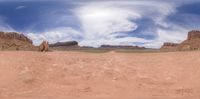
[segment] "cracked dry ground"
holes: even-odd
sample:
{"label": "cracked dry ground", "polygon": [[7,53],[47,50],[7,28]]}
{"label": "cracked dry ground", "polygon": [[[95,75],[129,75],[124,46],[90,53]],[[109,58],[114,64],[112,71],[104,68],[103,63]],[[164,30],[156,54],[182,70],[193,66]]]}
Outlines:
{"label": "cracked dry ground", "polygon": [[159,53],[117,53],[113,52],[105,53],[95,53],[73,52],[50,52],[46,53],[23,51],[18,52],[16,51],[4,51],[0,53],[0,99],[200,99],[200,52],[197,51],[193,52],[181,52]]}

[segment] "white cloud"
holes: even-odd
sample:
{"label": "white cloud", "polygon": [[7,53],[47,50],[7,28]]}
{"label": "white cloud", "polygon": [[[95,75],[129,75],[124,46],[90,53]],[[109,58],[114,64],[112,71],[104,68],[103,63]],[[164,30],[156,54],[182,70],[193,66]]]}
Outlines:
{"label": "white cloud", "polygon": [[6,21],[5,23],[6,18],[2,16],[0,16],[0,31],[8,32],[12,32],[15,31],[9,24],[8,25]]}
{"label": "white cloud", "polygon": [[[42,39],[46,39],[51,42],[61,41],[74,40],[79,39],[80,45],[87,46],[93,46],[97,47],[103,44],[126,45],[126,44],[130,45],[134,45],[138,43],[144,43],[143,45],[147,47],[153,47],[158,48],[164,42],[179,42],[184,39],[188,30],[183,27],[179,27],[166,21],[165,20],[167,16],[176,12],[176,7],[180,5],[180,3],[176,4],[172,2],[162,1],[146,1],[140,0],[142,1],[136,0],[138,1],[101,1],[85,2],[87,3],[82,2],[74,9],[72,11],[79,20],[81,24],[81,30],[78,30],[68,27],[57,28],[52,30],[49,30],[41,34],[29,33],[28,36],[32,37],[33,40],[38,44]],[[124,33],[136,30],[139,27],[136,21],[143,18],[152,19],[158,27],[156,27],[156,31],[154,32],[150,30],[146,33],[156,36],[155,39],[149,40],[144,39],[146,38],[132,37]],[[124,36],[119,38],[122,34]],[[169,28],[174,27],[171,29]],[[169,29],[162,29],[167,28]]]}
{"label": "white cloud", "polygon": [[[96,2],[92,3],[84,4],[80,7],[75,10],[75,15],[77,15],[82,23],[82,27],[84,31],[84,41],[81,42],[82,45],[88,45],[99,46],[102,44],[116,44],[114,45],[121,44],[119,45],[124,44],[133,45],[137,43],[143,43],[147,44],[148,42],[152,42],[152,40],[145,40],[144,38],[132,37],[128,35],[124,37],[118,38],[122,33],[136,30],[139,26],[134,22],[141,18],[148,18],[152,20],[158,25],[164,26],[165,27],[169,27],[169,24],[168,24],[164,21],[165,17],[175,12],[176,12],[176,6],[173,4],[165,2],[145,1],[117,1],[113,2],[111,1],[109,2]],[[158,34],[154,34],[152,35],[157,35],[156,39],[160,38],[161,35],[159,33],[162,31],[158,31]],[[162,36],[166,33],[162,32]],[[167,38],[163,38],[166,39],[167,41]]]}
{"label": "white cloud", "polygon": [[25,6],[18,6],[14,9],[19,10],[27,7]]}
{"label": "white cloud", "polygon": [[157,33],[158,36],[154,39],[150,41],[149,42],[144,44],[143,46],[151,48],[160,48],[160,46],[162,46],[164,42],[168,42],[179,43],[186,39],[188,30],[192,30],[191,29],[181,28],[183,27],[174,26],[174,29],[170,30],[166,29],[160,29],[162,28],[157,29],[156,33]]}
{"label": "white cloud", "polygon": [[61,27],[59,28],[58,28],[51,30],[46,31],[42,33],[28,33],[27,36],[33,40],[35,45],[39,45],[43,40],[46,40],[50,42],[50,43],[54,43],[60,41],[58,42],[66,41],[70,41],[76,39],[78,39],[80,36],[81,35],[80,32],[77,31],[71,28],[65,27]]}
{"label": "white cloud", "polygon": [[[191,3],[192,0],[185,0],[181,3],[180,0],[165,0],[167,1],[151,0],[101,0],[103,1],[97,0],[88,0],[88,2],[81,2],[77,0],[75,8],[72,9],[73,14],[77,17],[80,22],[80,29],[69,27],[61,27],[47,30],[42,33],[36,33],[32,32],[25,34],[32,39],[36,45],[40,44],[42,40],[47,40],[52,43],[63,41],[78,40],[81,46],[93,46],[97,47],[103,44],[124,45],[134,45],[140,43],[144,46],[149,47],[158,48],[165,42],[180,42],[186,38],[188,32],[192,28],[181,27],[171,23],[165,20],[167,16],[168,16],[178,11],[175,9],[182,4]],[[148,40],[144,38],[136,37],[132,37],[126,34],[126,32],[134,31],[140,27],[136,22],[138,20],[144,18],[149,19],[153,21],[157,25],[154,30],[149,29],[143,31],[147,31],[142,35],[154,35],[155,37],[154,39]],[[11,26],[5,22],[6,18],[1,16],[0,17],[0,30],[9,32],[10,31],[15,31]],[[69,18],[66,12],[66,14],[55,19],[55,22],[59,23],[60,22],[69,22],[64,18]],[[54,16],[45,16],[45,21],[52,20],[50,17],[54,18]],[[27,7],[22,5],[15,8],[17,10],[22,9]],[[198,0],[193,0],[192,2],[200,1]]]}
{"label": "white cloud", "polygon": [[94,45],[94,47],[98,47],[98,46],[103,44],[108,45],[112,44],[113,45],[134,45],[133,42],[138,43],[139,42],[140,43],[141,42],[146,43],[150,41],[147,40],[142,38],[132,37],[126,37],[122,38],[118,38],[104,39],[103,38],[96,40],[92,39],[91,41],[91,39],[87,40],[82,40],[84,41],[80,42],[80,45],[85,46],[89,45],[87,46]]}
{"label": "white cloud", "polygon": [[141,17],[140,15],[136,13],[131,13],[133,12],[128,9],[123,9],[113,6],[109,6],[111,5],[105,6],[106,5],[100,6],[91,4],[91,5],[82,6],[82,7],[76,9],[75,11],[75,15],[77,15],[82,24],[82,30],[84,31],[83,36],[83,37],[85,41],[83,41],[79,44],[84,45],[90,45],[92,42],[92,45],[97,47],[104,43],[112,40],[112,42],[113,44],[116,39],[120,40],[120,39],[115,37],[119,36],[118,33],[119,32],[123,32],[134,31],[138,27],[136,23],[135,23],[130,20],[135,20]]}

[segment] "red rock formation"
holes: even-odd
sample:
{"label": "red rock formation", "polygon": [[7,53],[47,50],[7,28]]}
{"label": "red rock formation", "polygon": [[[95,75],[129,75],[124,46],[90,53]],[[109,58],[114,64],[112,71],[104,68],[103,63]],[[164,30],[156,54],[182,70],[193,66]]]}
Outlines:
{"label": "red rock formation", "polygon": [[200,31],[196,30],[193,30],[188,33],[188,37],[187,40],[200,39]]}
{"label": "red rock formation", "polygon": [[166,51],[183,51],[196,50],[200,50],[200,31],[196,30],[191,30],[193,31],[188,32],[188,36],[187,39],[179,44],[169,43],[164,43],[164,45],[159,49],[163,51],[163,50]]}
{"label": "red rock formation", "polygon": [[187,40],[186,40],[179,44],[177,48],[179,48],[177,49],[181,51],[192,50],[199,50],[200,48],[200,31],[194,30],[192,32],[191,30],[188,34],[188,36]]}
{"label": "red rock formation", "polygon": [[22,41],[27,42],[31,44],[32,44],[32,40],[31,40],[25,36],[25,35],[14,32],[0,32],[0,38],[5,39],[10,39],[8,40],[14,39]]}
{"label": "red rock formation", "polygon": [[47,41],[43,41],[40,45],[39,47],[39,51],[44,52],[50,51],[49,50],[49,43]]}
{"label": "red rock formation", "polygon": [[28,50],[33,49],[36,47],[32,44],[32,40],[31,40],[27,37],[25,35],[14,32],[0,32],[0,50]]}
{"label": "red rock formation", "polygon": [[177,49],[178,44],[177,43],[173,43],[167,42],[165,43],[164,43],[160,50],[165,51],[176,51]]}

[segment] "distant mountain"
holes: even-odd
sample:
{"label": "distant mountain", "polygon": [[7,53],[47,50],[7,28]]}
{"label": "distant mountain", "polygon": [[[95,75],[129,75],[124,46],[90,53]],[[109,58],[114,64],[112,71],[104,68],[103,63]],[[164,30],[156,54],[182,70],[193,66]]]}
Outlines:
{"label": "distant mountain", "polygon": [[114,49],[136,49],[140,50],[143,49],[147,49],[144,47],[135,46],[123,45],[101,45],[100,49],[101,48]]}
{"label": "distant mountain", "polygon": [[37,48],[32,44],[32,40],[25,36],[25,35],[14,32],[0,32],[0,50],[34,50]]}
{"label": "distant mountain", "polygon": [[59,47],[63,46],[68,47],[74,46],[78,46],[78,42],[76,41],[70,41],[66,42],[59,42],[52,44],[48,45],[51,47]]}
{"label": "distant mountain", "polygon": [[77,41],[70,41],[66,42],[59,42],[52,44],[49,45],[50,49],[55,50],[65,50],[73,48],[80,48]]}

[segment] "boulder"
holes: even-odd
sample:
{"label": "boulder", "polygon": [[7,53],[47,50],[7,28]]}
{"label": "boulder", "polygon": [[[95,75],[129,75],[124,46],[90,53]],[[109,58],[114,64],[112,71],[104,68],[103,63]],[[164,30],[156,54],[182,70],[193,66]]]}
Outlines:
{"label": "boulder", "polygon": [[40,45],[39,47],[39,51],[44,52],[50,51],[49,50],[49,45],[48,41],[43,41]]}

